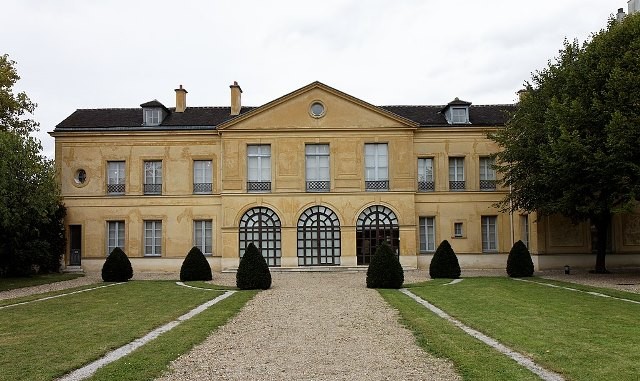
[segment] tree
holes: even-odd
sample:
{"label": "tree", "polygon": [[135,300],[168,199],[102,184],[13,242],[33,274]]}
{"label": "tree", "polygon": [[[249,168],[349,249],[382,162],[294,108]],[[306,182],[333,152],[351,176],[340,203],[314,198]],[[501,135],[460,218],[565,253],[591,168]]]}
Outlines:
{"label": "tree", "polygon": [[583,44],[565,41],[558,57],[545,68],[532,74],[531,82],[525,82],[525,92],[511,118],[503,129],[488,135],[504,149],[496,155],[496,170],[503,175],[502,184],[512,190],[499,204],[502,211],[519,211],[536,212],[540,216],[560,214],[570,218],[575,222],[586,221],[596,226],[597,235],[597,252],[595,273],[607,273],[605,262],[607,234],[612,214],[629,211],[636,207],[640,192],[640,78],[640,14],[632,14],[620,22],[610,19],[607,28],[592,35],[591,39]]}
{"label": "tree", "polygon": [[378,246],[367,270],[366,281],[367,288],[388,288],[397,289],[401,288],[404,281],[404,276],[403,269],[397,255],[396,256],[392,249],[386,242]]}
{"label": "tree", "polygon": [[25,114],[32,114],[37,105],[31,101],[27,95],[23,92],[14,95],[12,89],[15,83],[20,79],[14,66],[16,62],[9,59],[7,54],[0,55],[0,131],[8,131],[26,135],[37,130],[38,123],[31,119],[25,118]]}
{"label": "tree", "polygon": [[267,263],[257,247],[251,242],[247,247],[244,254],[240,260],[236,275],[236,284],[239,289],[246,290],[261,289],[265,290],[271,288],[272,279],[270,271]]}
{"label": "tree", "polygon": [[200,249],[195,245],[188,253],[182,264],[180,272],[180,281],[212,281],[212,273],[211,268],[206,258]]}
{"label": "tree", "polygon": [[430,277],[434,279],[439,278],[443,278],[456,279],[460,277],[461,273],[461,269],[456,255],[452,248],[447,240],[443,240],[438,247],[430,263],[429,271]]}
{"label": "tree", "polygon": [[510,251],[508,256],[506,269],[507,273],[510,277],[529,277],[533,276],[534,270],[534,265],[530,254],[525,244],[520,240],[515,243]]}
{"label": "tree", "polygon": [[23,92],[14,97],[11,88],[18,78],[13,66],[14,62],[8,60],[7,55],[0,55],[0,276],[20,276],[29,275],[36,271],[59,271],[60,259],[65,247],[63,219],[66,211],[62,204],[56,180],[53,162],[44,158],[40,153],[42,148],[38,140],[28,135],[38,127],[36,122],[23,118],[25,114],[32,112],[35,106]]}

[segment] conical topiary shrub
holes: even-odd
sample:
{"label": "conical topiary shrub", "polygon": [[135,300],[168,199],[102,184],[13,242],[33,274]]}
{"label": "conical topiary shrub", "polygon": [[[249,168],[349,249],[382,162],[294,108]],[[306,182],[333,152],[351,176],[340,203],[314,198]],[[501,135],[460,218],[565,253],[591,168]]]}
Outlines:
{"label": "conical topiary shrub", "polygon": [[456,279],[460,277],[461,271],[457,257],[447,240],[443,240],[437,249],[430,263],[429,273],[431,278],[443,278]]}
{"label": "conical topiary shrub", "polygon": [[384,243],[377,247],[375,254],[372,258],[367,271],[366,282],[368,288],[390,288],[397,289],[401,288],[404,281],[404,277],[403,270],[398,258],[394,253],[392,248],[388,244]]}
{"label": "conical topiary shrub", "polygon": [[534,272],[534,267],[531,256],[525,244],[520,240],[515,243],[510,251],[507,261],[507,266],[506,270],[508,275],[511,277],[532,277]]}
{"label": "conical topiary shrub", "polygon": [[198,247],[194,246],[189,252],[183,261],[180,272],[180,281],[208,281],[212,280],[212,273],[211,268],[203,253]]}
{"label": "conical topiary shrub", "polygon": [[244,290],[263,289],[265,290],[270,288],[272,280],[269,268],[267,263],[257,247],[251,242],[247,247],[243,256],[240,261],[236,276],[236,284],[238,288]]}
{"label": "conical topiary shrub", "polygon": [[132,278],[133,274],[131,263],[126,254],[119,247],[115,247],[105,261],[102,268],[102,279],[106,282],[125,282]]}

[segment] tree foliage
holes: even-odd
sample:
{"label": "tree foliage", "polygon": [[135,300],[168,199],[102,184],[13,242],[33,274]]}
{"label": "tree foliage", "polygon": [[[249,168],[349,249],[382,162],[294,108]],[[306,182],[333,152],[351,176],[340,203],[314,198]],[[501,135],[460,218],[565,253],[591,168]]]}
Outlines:
{"label": "tree foliage", "polygon": [[127,256],[121,248],[115,247],[104,262],[101,272],[102,279],[106,282],[125,282],[133,277],[133,271],[131,263]]}
{"label": "tree foliage", "polygon": [[239,266],[236,275],[236,284],[238,288],[244,290],[263,289],[265,290],[271,288],[272,279],[270,271],[267,263],[257,247],[251,242],[247,247],[244,254],[240,260]]}
{"label": "tree foliage", "polygon": [[489,136],[504,149],[496,155],[497,171],[503,175],[503,185],[512,189],[500,204],[503,211],[518,211],[537,212],[539,216],[561,214],[575,221],[587,221],[596,226],[598,237],[596,272],[606,272],[605,257],[608,227],[613,213],[628,211],[635,207],[640,194],[640,90],[640,14],[627,16],[621,23],[611,19],[606,29],[593,34],[590,40],[581,45],[576,41],[564,43],[564,47],[555,61],[550,61],[547,67],[532,74],[531,82],[525,82],[525,92],[506,127]]}
{"label": "tree foliage", "polygon": [[212,281],[212,273],[210,265],[202,252],[198,247],[194,246],[189,252],[183,261],[180,272],[180,281]]}
{"label": "tree foliage", "polygon": [[20,78],[15,68],[16,62],[9,59],[8,54],[0,55],[0,131],[8,131],[17,133],[21,135],[27,135],[28,133],[36,131],[38,127],[38,123],[31,119],[25,117],[25,115],[33,113],[37,105],[30,100],[26,93],[22,92],[15,94],[13,92],[13,87]]}
{"label": "tree foliage", "polygon": [[447,240],[443,240],[436,250],[430,264],[429,271],[430,277],[434,279],[439,278],[458,279],[461,274],[461,269],[456,255],[452,248]]}
{"label": "tree foliage", "polygon": [[510,277],[529,277],[533,276],[534,270],[534,265],[528,249],[524,243],[520,240],[515,243],[510,251],[508,256],[506,269],[507,273]]}
{"label": "tree foliage", "polygon": [[404,281],[404,276],[403,269],[397,256],[393,251],[393,250],[386,242],[378,246],[367,270],[366,281],[367,288],[388,288],[397,289],[401,288]]}
{"label": "tree foliage", "polygon": [[58,271],[60,266],[60,259],[65,247],[64,225],[63,221],[66,211],[62,204],[56,180],[53,162],[43,157],[40,153],[42,148],[39,142],[28,134],[34,130],[38,123],[23,118],[26,113],[32,112],[35,106],[23,92],[14,97],[12,87],[18,77],[11,61],[4,55],[0,55],[0,276],[25,276],[37,271],[43,272]]}

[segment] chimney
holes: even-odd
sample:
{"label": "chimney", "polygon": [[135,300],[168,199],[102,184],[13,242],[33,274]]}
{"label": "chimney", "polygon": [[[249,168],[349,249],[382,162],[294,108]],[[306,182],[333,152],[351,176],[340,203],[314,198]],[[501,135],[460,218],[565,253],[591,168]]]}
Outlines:
{"label": "chimney", "polygon": [[176,103],[175,112],[179,113],[183,113],[185,110],[187,106],[186,105],[186,96],[187,92],[185,88],[184,90],[182,85],[180,85],[178,89],[175,89],[176,95]]}
{"label": "chimney", "polygon": [[236,81],[234,81],[233,85],[230,85],[231,93],[231,116],[235,116],[240,114],[241,106],[241,97],[242,91],[240,87]]}
{"label": "chimney", "polygon": [[623,12],[623,8],[619,8],[616,17],[617,22],[621,22],[624,18],[626,15],[624,11]]}

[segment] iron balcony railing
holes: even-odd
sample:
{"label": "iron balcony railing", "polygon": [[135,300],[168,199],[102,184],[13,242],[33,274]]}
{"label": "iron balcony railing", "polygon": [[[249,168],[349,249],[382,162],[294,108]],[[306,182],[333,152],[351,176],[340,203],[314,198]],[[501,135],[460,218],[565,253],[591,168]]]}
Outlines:
{"label": "iron balcony railing", "polygon": [[306,184],[306,190],[309,192],[329,192],[330,188],[330,181],[307,181]]}
{"label": "iron balcony railing", "polygon": [[365,187],[367,191],[385,191],[389,190],[389,181],[387,180],[380,180],[376,181],[365,181]]}
{"label": "iron balcony railing", "polygon": [[107,184],[107,193],[112,194],[124,194],[125,192],[125,184]]}
{"label": "iron balcony railing", "polygon": [[212,193],[212,183],[194,183],[193,186],[193,191],[194,193],[203,194]]}
{"label": "iron balcony railing", "polygon": [[496,180],[480,180],[480,189],[483,190],[496,190]]}
{"label": "iron balcony railing", "polygon": [[435,189],[435,185],[434,181],[419,181],[418,184],[418,191],[423,192],[427,192],[434,191]]}
{"label": "iron balcony railing", "polygon": [[270,192],[271,190],[271,182],[269,181],[251,181],[247,182],[247,191],[250,192]]}
{"label": "iron balcony railing", "polygon": [[147,195],[160,195],[162,192],[162,184],[144,184],[144,194]]}
{"label": "iron balcony railing", "polygon": [[452,191],[460,191],[465,190],[465,182],[464,180],[462,181],[449,181],[449,189]]}

